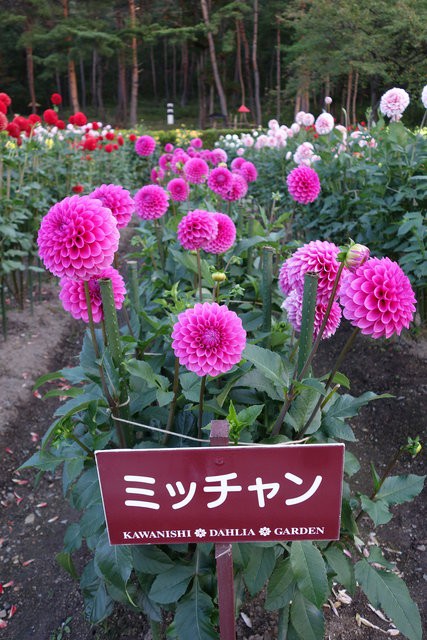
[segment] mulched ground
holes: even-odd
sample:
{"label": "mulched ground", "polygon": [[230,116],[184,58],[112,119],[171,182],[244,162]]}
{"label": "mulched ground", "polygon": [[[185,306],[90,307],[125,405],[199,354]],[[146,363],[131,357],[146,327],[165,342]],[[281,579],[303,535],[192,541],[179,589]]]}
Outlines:
{"label": "mulched ground", "polygon": [[[70,521],[76,518],[63,496],[60,476],[46,476],[35,486],[35,475],[31,470],[19,473],[15,470],[37,448],[37,442],[50,424],[55,405],[55,400],[42,401],[31,393],[32,383],[38,375],[72,364],[80,349],[81,327],[58,310],[57,293],[48,288],[33,317],[28,311],[11,313],[9,322],[10,338],[5,344],[0,337],[0,582],[0,624],[8,623],[0,632],[0,640],[56,640],[62,638],[77,640],[136,640],[150,637],[145,619],[118,609],[112,619],[94,629],[84,621],[82,599],[74,581],[56,565],[55,556],[61,550],[63,534]],[[359,442],[348,445],[362,463],[362,469],[355,478],[356,488],[368,492],[370,488],[369,461],[374,460],[379,473],[408,436],[420,435],[426,441],[427,389],[427,340],[420,335],[417,342],[401,339],[385,343],[359,337],[342,370],[350,377],[354,396],[368,390],[393,393],[394,398],[371,403],[353,423]],[[425,495],[412,502],[395,508],[396,517],[388,524],[377,529],[374,535],[369,518],[362,522],[363,536],[386,546],[388,558],[395,561],[426,620],[427,584],[426,547],[427,543]],[[326,610],[327,638],[344,640],[385,638],[384,632],[356,622],[356,615],[385,630],[391,627],[369,609],[363,596],[358,596],[351,604],[337,604],[335,614],[331,608]],[[262,597],[246,603],[238,628],[238,639],[273,640],[277,635],[276,618],[262,610]],[[316,365],[319,372],[327,369],[348,335],[348,330],[343,329],[332,339],[324,344]],[[423,474],[423,453],[414,461],[407,455],[398,465],[397,471]],[[85,558],[79,558],[76,565],[82,566]]]}

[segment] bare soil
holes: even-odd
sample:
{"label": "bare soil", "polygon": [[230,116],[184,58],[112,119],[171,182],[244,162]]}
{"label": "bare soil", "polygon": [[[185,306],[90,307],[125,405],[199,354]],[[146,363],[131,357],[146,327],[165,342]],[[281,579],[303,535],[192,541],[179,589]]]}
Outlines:
{"label": "bare soil", "polygon": [[[90,640],[134,640],[151,638],[144,616],[132,614],[118,607],[112,619],[94,629],[84,620],[83,601],[76,583],[56,564],[55,555],[61,551],[63,534],[69,523],[79,517],[69,507],[62,493],[61,477],[45,475],[36,485],[34,471],[16,471],[38,446],[38,441],[51,423],[56,400],[40,400],[32,391],[32,385],[39,375],[74,364],[80,349],[83,328],[61,310],[55,285],[49,284],[42,293],[42,301],[35,305],[34,312],[11,310],[9,317],[9,336],[7,341],[0,340],[0,586],[0,624],[8,623],[0,631],[0,640]],[[384,470],[389,460],[408,437],[418,435],[426,441],[427,389],[427,340],[421,336],[401,338],[391,342],[375,341],[359,336],[342,369],[351,380],[351,393],[356,396],[367,390],[393,393],[393,398],[372,403],[352,422],[358,441],[347,446],[360,460],[362,468],[355,477],[355,488],[370,493],[369,461],[374,461],[378,472]],[[425,619],[427,597],[426,532],[426,493],[413,501],[395,508],[396,517],[389,523],[375,530],[368,517],[361,522],[361,537],[374,543],[378,540],[391,560],[395,561]],[[330,608],[325,608],[327,623],[326,638],[333,640],[373,640],[385,638],[390,625],[369,608],[365,597],[359,595],[348,605],[333,596]],[[277,619],[263,610],[262,597],[246,602],[238,626],[238,638],[249,640],[272,640],[277,637]],[[348,330],[344,328],[323,345],[317,367],[319,372],[326,371],[348,335]],[[397,464],[397,472],[423,474],[423,453],[413,461],[408,455]],[[81,566],[85,563],[82,556],[76,563]]]}

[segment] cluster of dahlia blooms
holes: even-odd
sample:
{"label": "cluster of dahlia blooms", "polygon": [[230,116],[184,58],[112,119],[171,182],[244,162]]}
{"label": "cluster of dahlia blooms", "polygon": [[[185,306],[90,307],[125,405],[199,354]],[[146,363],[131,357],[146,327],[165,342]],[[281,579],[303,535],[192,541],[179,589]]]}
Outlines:
{"label": "cluster of dahlia blooms", "polygon": [[172,332],[172,347],[176,356],[181,364],[191,371],[202,377],[207,375],[214,376],[225,373],[241,360],[242,353],[246,345],[246,332],[243,328],[240,318],[226,306],[206,302],[202,304],[199,303],[179,315]]}
{"label": "cluster of dahlia blooms", "polygon": [[94,321],[99,323],[103,318],[103,314],[99,283],[100,278],[111,278],[114,299],[116,308],[121,309],[126,291],[123,280],[119,273],[111,266],[119,243],[119,228],[126,225],[134,209],[134,203],[128,192],[119,185],[102,185],[89,196],[74,195],[66,198],[52,206],[41,222],[37,240],[40,257],[47,269],[60,278],[61,291],[59,296],[65,309],[78,319],[88,322],[89,318],[85,282],[89,293],[90,303]]}
{"label": "cluster of dahlia blooms", "polygon": [[[322,338],[327,338],[334,334],[340,323],[342,313],[354,327],[359,328],[363,334],[370,335],[374,338],[388,338],[394,334],[400,335],[403,328],[408,328],[414,317],[416,300],[409,280],[397,263],[387,258],[369,257],[369,248],[354,243],[349,249],[345,258],[345,264],[324,330]],[[298,333],[301,328],[304,275],[309,272],[318,274],[318,285],[314,324],[314,338],[318,334],[338,275],[340,263],[337,259],[341,249],[332,243],[324,241],[313,241],[300,248],[282,264],[279,275],[279,287],[286,298],[282,305],[287,313],[288,320]]]}
{"label": "cluster of dahlia blooms", "polygon": [[197,209],[187,213],[181,220],[178,225],[177,233],[178,239],[183,248],[189,250],[197,250],[202,249],[207,252],[215,254],[219,254],[224,253],[229,250],[234,243],[236,236],[236,228],[232,219],[226,214],[219,212],[213,212]]}

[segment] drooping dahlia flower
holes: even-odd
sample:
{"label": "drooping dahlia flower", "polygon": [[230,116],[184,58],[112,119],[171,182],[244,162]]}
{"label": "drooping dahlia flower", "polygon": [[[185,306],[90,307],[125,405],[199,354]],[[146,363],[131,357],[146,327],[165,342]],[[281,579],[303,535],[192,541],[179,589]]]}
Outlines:
{"label": "drooping dahlia flower", "polygon": [[287,177],[287,184],[288,190],[292,198],[297,202],[301,204],[307,204],[315,201],[319,194],[321,189],[320,181],[316,171],[310,167],[300,165],[292,170]]}
{"label": "drooping dahlia flower", "polygon": [[39,250],[39,254],[46,268],[59,277],[66,276],[73,279],[87,279],[98,274],[104,269],[110,266],[119,243],[119,232],[117,228],[117,222],[110,210],[102,205],[101,201],[85,196],[75,195],[64,199],[53,206],[42,220],[37,239]]}
{"label": "drooping dahlia flower", "polygon": [[239,173],[233,173],[232,175],[233,177],[231,185],[228,191],[222,196],[224,200],[231,201],[236,201],[244,197],[248,190],[248,185],[246,181],[243,176]]}
{"label": "drooping dahlia flower", "polygon": [[224,166],[220,166],[213,169],[209,175],[207,183],[209,188],[215,193],[221,196],[227,193],[231,186],[233,181],[233,176],[231,172]]}
{"label": "drooping dahlia flower", "polygon": [[170,194],[172,199],[176,202],[183,202],[187,200],[190,192],[190,189],[188,184],[184,179],[180,178],[173,178],[167,185],[167,189]]}
{"label": "drooping dahlia flower", "polygon": [[[121,309],[126,294],[126,290],[123,278],[116,269],[112,267],[108,267],[97,276],[91,277],[88,281],[89,292],[94,323],[100,322],[104,317],[99,279],[106,278],[111,279],[114,300],[116,309]],[[88,324],[89,320],[84,284],[84,280],[73,280],[64,276],[60,281],[61,290],[59,296],[66,311],[70,312],[75,319],[81,319]]]}
{"label": "drooping dahlia flower", "polygon": [[149,156],[153,154],[156,147],[156,142],[153,137],[147,135],[143,135],[138,138],[135,143],[135,149],[136,153],[140,156],[145,157]]}
{"label": "drooping dahlia flower", "polygon": [[[288,320],[295,330],[300,333],[302,318],[303,296],[294,289],[287,297],[282,304],[282,308],[286,310]],[[332,305],[330,313],[322,335],[322,339],[326,339],[334,335],[340,324],[342,313],[341,308],[338,303],[334,301]],[[317,337],[326,312],[327,302],[317,300],[315,310],[313,333],[313,339]]]}
{"label": "drooping dahlia flower", "polygon": [[193,157],[186,161],[183,168],[184,174],[187,180],[191,183],[196,184],[200,184],[204,183],[207,179],[209,172],[209,168],[207,163],[201,158]]}
{"label": "drooping dahlia flower", "polygon": [[239,317],[225,306],[207,302],[202,304],[196,304],[194,308],[189,309],[179,315],[178,320],[173,329],[172,336],[173,340],[172,347],[180,363],[190,370],[200,376],[210,375],[215,376],[228,371],[239,362],[246,344],[246,332]]}
{"label": "drooping dahlia flower", "polygon": [[196,210],[187,213],[179,223],[177,231],[178,239],[184,249],[191,250],[203,249],[211,242],[215,239],[218,232],[218,223],[212,213],[205,210]]}
{"label": "drooping dahlia flower", "polygon": [[121,185],[109,184],[110,185],[103,184],[90,193],[89,196],[100,200],[103,204],[105,206],[110,209],[117,221],[117,228],[124,228],[129,222],[135,209],[135,204],[128,190],[124,189]]}
{"label": "drooping dahlia flower", "polygon": [[285,295],[287,295],[294,289],[301,294],[303,293],[304,283],[304,275],[308,272],[315,272],[318,276],[318,281],[317,296],[318,300],[328,300],[330,296],[340,264],[337,257],[340,252],[340,248],[336,245],[327,241],[323,241],[315,240],[301,247],[289,258],[284,262],[280,270],[279,279],[279,285]]}
{"label": "drooping dahlia flower", "polygon": [[318,116],[315,122],[315,128],[316,132],[320,135],[325,135],[330,133],[334,128],[334,120],[333,116],[329,113],[323,113]]}
{"label": "drooping dahlia flower", "polygon": [[386,92],[381,98],[380,103],[380,110],[382,114],[387,116],[393,120],[399,120],[403,112],[409,104],[410,100],[408,93],[403,89],[394,87]]}
{"label": "drooping dahlia flower", "polygon": [[229,250],[234,243],[236,236],[236,228],[232,219],[226,214],[219,212],[215,212],[211,214],[214,217],[218,224],[217,236],[203,247],[204,251],[215,254],[219,254],[224,253]]}
{"label": "drooping dahlia flower", "polygon": [[399,336],[403,328],[408,328],[414,316],[416,299],[409,280],[398,264],[388,258],[371,258],[353,273],[349,272],[345,276],[341,285],[340,300],[344,310],[344,317],[348,319],[353,326],[360,328],[362,333],[370,335],[374,338],[389,337],[395,333]]}
{"label": "drooping dahlia flower", "polygon": [[138,216],[145,220],[161,218],[167,211],[169,204],[169,194],[161,187],[157,185],[146,185],[137,192],[134,197],[135,209]]}

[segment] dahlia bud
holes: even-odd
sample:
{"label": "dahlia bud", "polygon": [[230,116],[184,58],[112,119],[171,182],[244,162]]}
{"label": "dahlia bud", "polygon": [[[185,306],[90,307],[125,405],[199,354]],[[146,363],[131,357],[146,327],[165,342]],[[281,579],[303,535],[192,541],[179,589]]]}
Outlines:
{"label": "dahlia bud", "polygon": [[416,457],[418,453],[422,450],[422,445],[420,441],[419,440],[419,436],[418,436],[414,439],[408,436],[408,442],[406,446],[403,448],[405,449],[414,457]]}
{"label": "dahlia bud", "polygon": [[226,279],[226,274],[222,272],[215,272],[212,274],[212,278],[214,282],[220,283],[224,282],[227,278]]}
{"label": "dahlia bud", "polygon": [[370,251],[368,247],[357,243],[352,245],[351,245],[347,252],[345,259],[345,264],[349,270],[353,272],[367,261],[370,255]]}
{"label": "dahlia bud", "polygon": [[332,98],[330,96],[326,96],[324,100],[324,101],[326,105],[330,105],[332,102]]}

